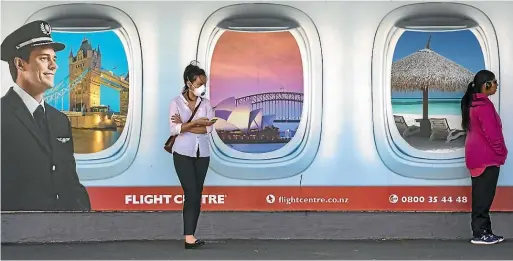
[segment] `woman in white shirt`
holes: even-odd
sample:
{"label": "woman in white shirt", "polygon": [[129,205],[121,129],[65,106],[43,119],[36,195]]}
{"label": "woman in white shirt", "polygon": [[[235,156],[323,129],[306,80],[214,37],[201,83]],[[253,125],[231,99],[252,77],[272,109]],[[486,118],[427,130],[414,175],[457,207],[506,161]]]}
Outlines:
{"label": "woman in white shirt", "polygon": [[[209,100],[201,97],[205,94],[207,77],[204,70],[195,65],[190,64],[185,69],[183,76],[185,85],[182,91],[182,94],[174,98],[170,106],[170,121],[171,135],[178,135],[175,141],[172,149],[175,169],[183,189],[185,198],[183,208],[183,215],[185,242],[185,249],[195,248],[206,244],[202,240],[196,239],[194,235],[200,213],[203,187],[204,182],[209,165],[210,157],[209,138],[208,134],[212,132],[214,121],[213,120],[213,110]],[[198,108],[195,115],[191,121],[187,123],[196,107]]]}

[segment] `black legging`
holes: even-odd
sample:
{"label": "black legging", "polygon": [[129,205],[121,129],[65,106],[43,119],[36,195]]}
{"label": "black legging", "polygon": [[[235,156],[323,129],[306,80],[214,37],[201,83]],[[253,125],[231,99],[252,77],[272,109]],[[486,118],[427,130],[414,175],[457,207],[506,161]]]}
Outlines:
{"label": "black legging", "polygon": [[477,177],[472,177],[472,204],[471,225],[474,237],[479,237],[483,234],[488,233],[493,233],[489,212],[495,196],[496,190],[500,169],[499,167],[491,166],[485,169],[484,173]]}
{"label": "black legging", "polygon": [[200,213],[203,187],[204,182],[208,168],[210,159],[209,157],[190,157],[178,154],[179,153],[173,152],[174,165],[183,190],[185,199],[183,206],[184,235],[194,235]]}

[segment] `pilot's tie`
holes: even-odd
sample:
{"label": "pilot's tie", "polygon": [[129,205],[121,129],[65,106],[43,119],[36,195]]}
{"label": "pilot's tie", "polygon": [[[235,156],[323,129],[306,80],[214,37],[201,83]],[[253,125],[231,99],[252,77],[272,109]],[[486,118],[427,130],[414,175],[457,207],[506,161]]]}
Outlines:
{"label": "pilot's tie", "polygon": [[33,114],[37,124],[41,132],[39,133],[43,134],[43,136],[46,142],[49,142],[49,136],[47,122],[46,117],[43,106],[41,105],[39,105],[35,112]]}

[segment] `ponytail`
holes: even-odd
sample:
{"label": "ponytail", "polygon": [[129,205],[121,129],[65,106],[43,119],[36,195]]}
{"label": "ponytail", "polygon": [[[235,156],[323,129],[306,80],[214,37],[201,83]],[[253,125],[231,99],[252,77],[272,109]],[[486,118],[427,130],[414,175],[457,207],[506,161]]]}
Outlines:
{"label": "ponytail", "polygon": [[461,105],[462,119],[461,126],[463,130],[468,131],[470,126],[469,124],[470,122],[470,109],[472,102],[475,87],[475,83],[471,82],[468,86],[466,91],[461,100]]}
{"label": "ponytail", "polygon": [[470,128],[470,107],[472,107],[472,102],[475,94],[480,93],[482,87],[486,82],[494,80],[495,76],[493,72],[486,70],[480,70],[474,77],[473,81],[469,83],[466,92],[462,98],[461,103],[462,121],[461,126],[463,130],[468,131]]}

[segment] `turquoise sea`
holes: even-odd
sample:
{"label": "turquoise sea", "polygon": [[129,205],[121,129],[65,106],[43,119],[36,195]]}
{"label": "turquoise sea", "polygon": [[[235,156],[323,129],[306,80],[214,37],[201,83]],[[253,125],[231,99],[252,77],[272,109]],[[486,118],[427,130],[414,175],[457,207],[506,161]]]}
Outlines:
{"label": "turquoise sea", "polygon": [[[435,114],[450,115],[461,115],[460,103],[461,99],[459,98],[444,98],[434,99],[430,98],[428,104],[428,113],[431,115]],[[392,109],[394,114],[422,114],[423,112],[422,107],[423,109],[422,99],[414,98],[397,98],[392,100]]]}

